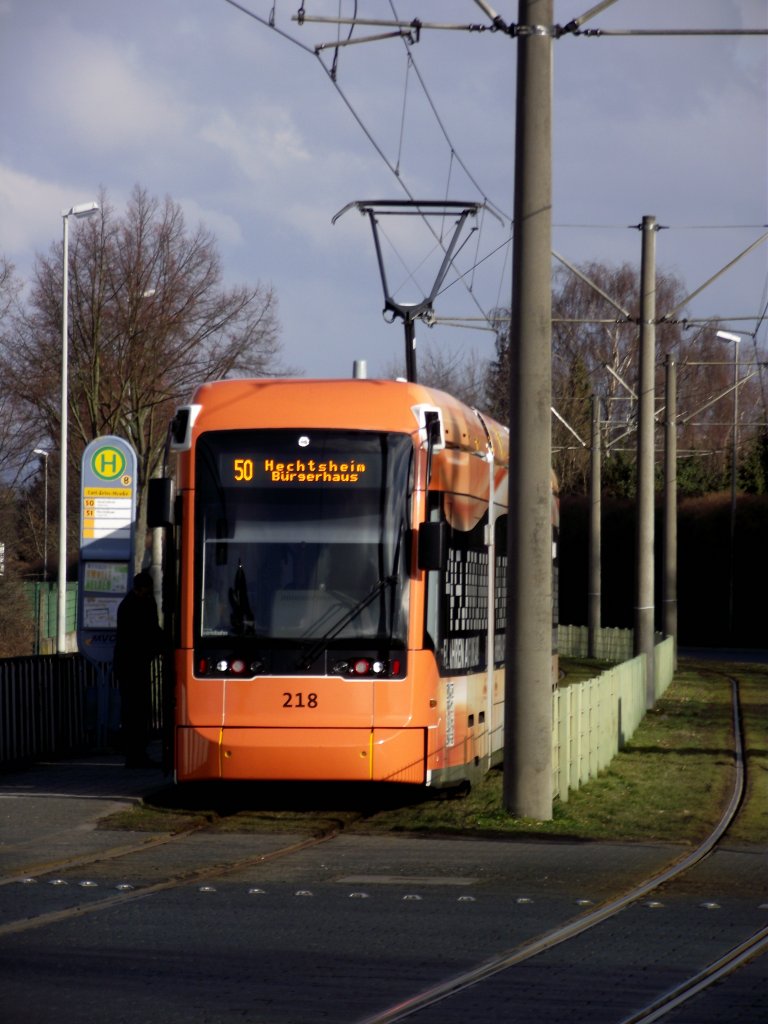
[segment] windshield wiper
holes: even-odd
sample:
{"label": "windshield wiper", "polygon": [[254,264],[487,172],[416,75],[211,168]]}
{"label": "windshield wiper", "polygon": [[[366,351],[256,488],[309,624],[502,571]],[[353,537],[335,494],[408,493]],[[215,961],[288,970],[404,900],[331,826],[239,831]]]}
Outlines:
{"label": "windshield wiper", "polygon": [[376,582],[367,594],[328,629],[297,662],[297,668],[308,670],[317,657],[326,650],[329,643],[352,621],[367,607],[371,604],[382,590],[388,586],[393,585],[398,581],[395,575],[381,578]]}

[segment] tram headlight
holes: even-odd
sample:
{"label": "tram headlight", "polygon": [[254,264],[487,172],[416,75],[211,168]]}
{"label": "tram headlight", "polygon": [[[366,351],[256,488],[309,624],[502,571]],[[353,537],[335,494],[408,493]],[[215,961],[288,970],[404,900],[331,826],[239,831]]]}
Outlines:
{"label": "tram headlight", "polygon": [[197,663],[197,675],[208,679],[221,678],[248,678],[264,674],[265,668],[264,664],[261,660],[255,659],[251,661],[242,655],[222,654],[216,656],[198,656]]}
{"label": "tram headlight", "polygon": [[402,663],[400,659],[389,661],[362,656],[355,658],[335,662],[331,668],[332,674],[348,677],[358,678],[375,677],[384,678],[401,674]]}

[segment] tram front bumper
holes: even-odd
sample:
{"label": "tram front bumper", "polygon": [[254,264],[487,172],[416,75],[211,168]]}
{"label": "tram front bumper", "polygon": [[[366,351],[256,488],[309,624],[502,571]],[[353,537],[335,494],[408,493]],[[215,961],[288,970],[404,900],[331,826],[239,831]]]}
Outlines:
{"label": "tram front bumper", "polygon": [[210,779],[265,780],[385,781],[424,784],[426,779],[426,730],[422,728],[391,729],[267,728],[232,728],[178,727],[176,764],[178,781]]}

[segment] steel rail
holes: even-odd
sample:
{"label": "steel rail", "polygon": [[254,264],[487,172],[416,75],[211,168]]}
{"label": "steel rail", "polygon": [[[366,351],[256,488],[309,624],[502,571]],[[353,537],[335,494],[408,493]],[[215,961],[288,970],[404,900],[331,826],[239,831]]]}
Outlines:
{"label": "steel rail", "polygon": [[617,914],[661,886],[685,872],[708,856],[719,843],[735,816],[743,798],[745,785],[744,742],[737,680],[729,676],[731,687],[731,700],[734,742],[734,783],[728,803],[718,823],[706,839],[690,853],[674,861],[665,869],[639,883],[627,892],[604,903],[567,923],[513,949],[500,954],[371,1016],[364,1018],[358,1024],[395,1024],[434,1004],[451,997],[505,970],[534,957],[580,935]]}
{"label": "steel rail", "polygon": [[112,847],[102,851],[49,861],[32,863],[25,867],[10,874],[0,877],[0,887],[23,881],[30,876],[46,874],[67,869],[86,866],[127,856],[172,843],[184,839],[192,832],[209,826],[197,826],[180,831],[151,838],[145,838],[141,842]]}
{"label": "steel rail", "polygon": [[723,956],[714,961],[700,972],[666,993],[647,1007],[622,1020],[619,1024],[651,1024],[716,982],[724,979],[751,959],[766,952],[768,948],[768,925],[755,933]]}
{"label": "steel rail", "polygon": [[[341,830],[333,827],[320,835],[301,840],[266,854],[254,855],[228,862],[220,862],[204,867],[192,868],[157,882],[119,893],[94,902],[0,924],[0,938],[73,919],[143,899],[151,895],[219,875],[224,875],[236,871],[270,862],[319,845],[336,837]],[[103,855],[91,858],[92,862],[104,859]],[[163,845],[159,842],[153,845]]]}
{"label": "steel rail", "polygon": [[[547,933],[478,965],[364,1020],[360,1024],[395,1024],[496,974],[573,938],[611,917],[657,888],[693,867],[715,849],[738,811],[745,788],[744,745],[737,682],[731,677],[735,776],[729,801],[716,827],[697,848],[623,894]],[[0,936],[16,934],[107,910],[194,882],[283,858],[329,841],[339,834],[340,828],[334,827],[319,835],[293,843],[272,852],[188,870],[156,882],[87,904],[0,924]],[[696,975],[621,1024],[650,1024],[670,1009],[701,991],[768,947],[768,929],[763,929]],[[164,836],[128,846],[117,847],[91,855],[48,864],[46,874],[61,866],[72,867],[122,857],[181,840],[199,828]],[[22,878],[19,872],[0,880],[0,885]]]}

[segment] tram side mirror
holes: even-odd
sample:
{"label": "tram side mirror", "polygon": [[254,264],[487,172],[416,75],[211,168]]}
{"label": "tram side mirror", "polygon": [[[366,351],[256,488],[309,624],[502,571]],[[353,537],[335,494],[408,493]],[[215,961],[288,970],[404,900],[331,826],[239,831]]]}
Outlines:
{"label": "tram side mirror", "polygon": [[168,477],[152,478],[148,481],[147,506],[147,525],[151,528],[172,526],[173,522],[173,481]]}
{"label": "tram side mirror", "polygon": [[439,522],[423,522],[419,525],[418,540],[418,567],[422,570],[443,570],[447,567],[448,559],[448,524],[444,521]]}

